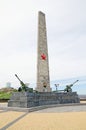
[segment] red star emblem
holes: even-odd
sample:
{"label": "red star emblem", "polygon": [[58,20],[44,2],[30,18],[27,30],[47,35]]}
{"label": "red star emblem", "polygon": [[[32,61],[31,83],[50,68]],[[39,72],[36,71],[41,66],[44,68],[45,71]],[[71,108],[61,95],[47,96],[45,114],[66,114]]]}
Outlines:
{"label": "red star emblem", "polygon": [[46,55],[43,53],[41,56],[42,59],[45,60],[46,60]]}

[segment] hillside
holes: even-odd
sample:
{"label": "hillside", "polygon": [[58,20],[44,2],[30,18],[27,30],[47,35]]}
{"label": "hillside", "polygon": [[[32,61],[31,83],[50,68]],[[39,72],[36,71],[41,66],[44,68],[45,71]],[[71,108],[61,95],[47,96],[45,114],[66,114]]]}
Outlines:
{"label": "hillside", "polygon": [[1,100],[4,99],[2,100],[6,99],[6,100],[10,99],[10,98],[12,94],[12,92],[16,92],[17,90],[13,88],[1,88],[0,91],[0,98]]}

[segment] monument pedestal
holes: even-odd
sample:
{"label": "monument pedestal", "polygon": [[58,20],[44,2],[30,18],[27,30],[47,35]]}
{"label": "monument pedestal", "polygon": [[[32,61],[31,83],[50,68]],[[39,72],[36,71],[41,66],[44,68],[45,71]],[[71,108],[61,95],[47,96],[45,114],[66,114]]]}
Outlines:
{"label": "monument pedestal", "polygon": [[61,104],[76,103],[80,103],[80,100],[76,92],[69,93],[71,92],[66,93],[62,93],[48,92],[33,93],[25,92],[14,92],[12,95],[12,96],[8,102],[8,107],[18,107],[27,108],[39,106],[46,105],[57,104]]}

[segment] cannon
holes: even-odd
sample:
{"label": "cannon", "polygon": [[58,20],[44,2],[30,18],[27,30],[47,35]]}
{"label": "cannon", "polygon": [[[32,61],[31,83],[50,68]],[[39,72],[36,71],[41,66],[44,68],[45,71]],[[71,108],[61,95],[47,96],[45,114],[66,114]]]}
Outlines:
{"label": "cannon", "polygon": [[67,85],[66,84],[66,88],[62,90],[57,90],[57,88],[59,85],[60,84],[55,84],[56,90],[58,92],[72,92],[72,87],[75,83],[79,81],[80,80],[77,80],[71,84]]}
{"label": "cannon", "polygon": [[67,87],[64,89],[64,92],[72,92],[72,87],[75,83],[79,81],[80,80],[77,80],[71,84],[65,86]]}
{"label": "cannon", "polygon": [[15,75],[18,80],[19,80],[21,87],[18,88],[18,91],[26,91],[33,92],[33,88],[28,88],[26,84],[22,81],[20,79],[17,75],[16,73]]}

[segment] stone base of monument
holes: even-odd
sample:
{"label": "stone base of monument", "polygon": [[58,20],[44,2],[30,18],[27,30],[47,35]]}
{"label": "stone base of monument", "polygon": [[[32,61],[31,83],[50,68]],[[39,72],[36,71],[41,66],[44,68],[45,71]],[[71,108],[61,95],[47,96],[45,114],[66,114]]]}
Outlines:
{"label": "stone base of monument", "polygon": [[65,93],[67,92],[62,93],[48,92],[33,93],[25,92],[14,92],[12,95],[12,96],[8,102],[8,107],[18,107],[27,108],[39,106],[45,105],[60,104],[76,103],[80,103],[80,100],[76,92],[74,92],[70,93],[72,92]]}

